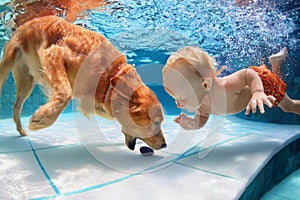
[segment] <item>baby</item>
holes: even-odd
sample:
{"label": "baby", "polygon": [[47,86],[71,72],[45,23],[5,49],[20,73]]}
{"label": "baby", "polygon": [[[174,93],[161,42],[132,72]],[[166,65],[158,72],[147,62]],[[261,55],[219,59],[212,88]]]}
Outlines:
{"label": "baby", "polygon": [[284,112],[291,112],[300,115],[300,100],[292,100],[286,93],[286,85],[279,77],[281,74],[281,67],[287,55],[287,48],[282,49],[279,53],[272,55],[269,59],[272,66],[272,72],[264,65],[259,67],[253,66],[246,69],[243,69],[222,78],[217,77],[219,73],[215,68],[215,63],[214,59],[201,49],[197,47],[185,47],[172,54],[169,58],[163,70],[163,82],[165,89],[175,100],[177,107],[195,113],[194,119],[182,114],[181,114],[173,120],[186,130],[191,130],[198,129],[204,126],[208,120],[210,114],[221,115],[238,113],[246,108],[246,116],[252,111],[254,114],[258,108],[261,114],[265,113],[264,104],[270,108],[274,106],[279,106]]}

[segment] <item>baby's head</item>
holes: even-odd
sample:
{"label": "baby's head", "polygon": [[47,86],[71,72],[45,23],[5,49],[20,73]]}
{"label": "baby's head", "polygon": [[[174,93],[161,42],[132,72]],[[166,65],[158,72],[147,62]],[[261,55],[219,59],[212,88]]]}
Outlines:
{"label": "baby's head", "polygon": [[216,71],[215,64],[215,60],[211,57],[205,52],[201,49],[197,47],[185,47],[172,54],[167,61],[167,62],[163,69],[163,80],[165,89],[175,100],[178,107],[185,109],[189,111],[195,111],[199,106],[212,85],[213,78],[217,76],[218,72]]}
{"label": "baby's head", "polygon": [[[217,76],[217,72],[215,66],[215,62],[214,58],[209,56],[205,51],[198,47],[189,46],[178,50],[178,51],[174,53],[169,57],[165,66],[165,67],[180,68],[185,68],[185,70],[190,70],[187,68],[192,68],[199,73],[199,75],[205,78]],[[181,65],[184,61],[187,65]]]}

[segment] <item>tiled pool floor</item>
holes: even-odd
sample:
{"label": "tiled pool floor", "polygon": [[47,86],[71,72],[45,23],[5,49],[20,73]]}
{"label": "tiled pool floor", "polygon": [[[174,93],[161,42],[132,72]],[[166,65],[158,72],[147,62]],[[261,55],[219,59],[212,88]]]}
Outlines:
{"label": "tiled pool floor", "polygon": [[[108,121],[94,117],[88,120],[77,113],[64,113],[52,127],[38,131],[30,131],[28,137],[19,137],[12,119],[0,120],[0,199],[100,199],[149,200],[155,199],[166,200],[172,199],[187,200],[194,199],[201,200],[216,199],[225,200],[238,199],[249,183],[261,169],[268,160],[284,146],[300,136],[300,125],[283,125],[248,121],[232,116],[221,118],[215,117],[211,119],[206,127],[195,132],[185,132],[172,122],[174,116],[167,116],[163,125],[163,129],[168,143],[168,148],[155,152],[154,156],[148,157],[140,155],[139,148],[143,143],[137,143],[135,151],[131,151],[126,148],[123,142],[124,138],[115,122]],[[29,118],[23,118],[23,124],[27,126]],[[264,200],[269,199],[266,195]],[[269,194],[274,196],[274,192]]]}

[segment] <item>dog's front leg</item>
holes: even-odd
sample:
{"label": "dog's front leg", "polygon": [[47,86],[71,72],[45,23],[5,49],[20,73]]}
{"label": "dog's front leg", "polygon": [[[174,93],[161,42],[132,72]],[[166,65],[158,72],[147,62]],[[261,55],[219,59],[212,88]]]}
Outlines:
{"label": "dog's front leg", "polygon": [[66,71],[64,64],[63,53],[61,48],[54,46],[44,51],[42,55],[43,61],[41,58],[41,63],[44,70],[45,71],[43,75],[46,87],[50,88],[50,92],[48,102],[37,110],[31,118],[29,124],[29,129],[34,130],[45,128],[51,125],[55,122],[59,115],[65,108],[69,102],[72,96],[72,90]]}

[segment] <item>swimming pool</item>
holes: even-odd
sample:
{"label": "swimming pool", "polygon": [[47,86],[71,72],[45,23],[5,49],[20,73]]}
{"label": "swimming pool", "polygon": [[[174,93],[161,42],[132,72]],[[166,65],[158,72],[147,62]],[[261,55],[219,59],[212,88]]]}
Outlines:
{"label": "swimming pool", "polygon": [[[76,102],[71,103],[57,122],[51,128],[36,132],[32,132],[28,138],[19,138],[13,123],[10,119],[14,97],[14,83],[10,76],[3,88],[0,107],[1,119],[1,160],[6,167],[0,168],[5,176],[1,177],[3,184],[2,197],[47,199],[55,197],[77,199],[89,197],[93,199],[104,196],[111,199],[121,198],[168,199],[230,199],[254,197],[255,186],[250,185],[255,180],[256,187],[260,186],[259,181],[263,182],[267,179],[255,179],[271,159],[275,155],[298,138],[300,120],[299,116],[284,113],[278,109],[267,110],[265,115],[251,115],[247,118],[242,114],[220,118],[216,117],[203,129],[192,133],[181,130],[172,121],[175,115],[181,112],[162,87],[161,70],[170,53],[186,45],[198,45],[214,56],[219,64],[228,66],[223,75],[251,65],[267,63],[267,57],[285,46],[289,48],[289,57],[286,64],[284,80],[288,83],[288,94],[293,97],[300,100],[299,83],[300,74],[299,63],[299,4],[295,1],[277,1],[258,3],[245,7],[236,7],[232,1],[114,1],[103,10],[90,11],[87,16],[75,22],[87,28],[101,33],[111,40],[116,47],[126,54],[129,62],[135,65],[144,82],[156,93],[163,105],[166,116],[163,128],[170,144],[168,150],[156,152],[152,158],[143,158],[136,152],[130,152],[124,147],[118,124],[93,117],[88,121],[76,112]],[[31,97],[27,100],[22,115],[24,125],[28,123],[28,118],[38,106],[45,102],[45,98],[41,91],[36,87]],[[5,23],[10,19],[10,4],[1,3],[1,49],[9,37],[10,32]],[[104,138],[104,143],[93,143],[87,136],[95,137],[100,127],[101,133],[96,136]],[[299,160],[292,158],[288,161],[296,164]],[[288,157],[281,156],[284,163]],[[273,173],[280,169],[273,167]],[[249,193],[249,185],[254,188]],[[247,197],[241,195],[246,190]],[[296,150],[292,155],[298,155]],[[292,172],[295,167],[290,167]],[[271,182],[268,189],[272,187]]]}

